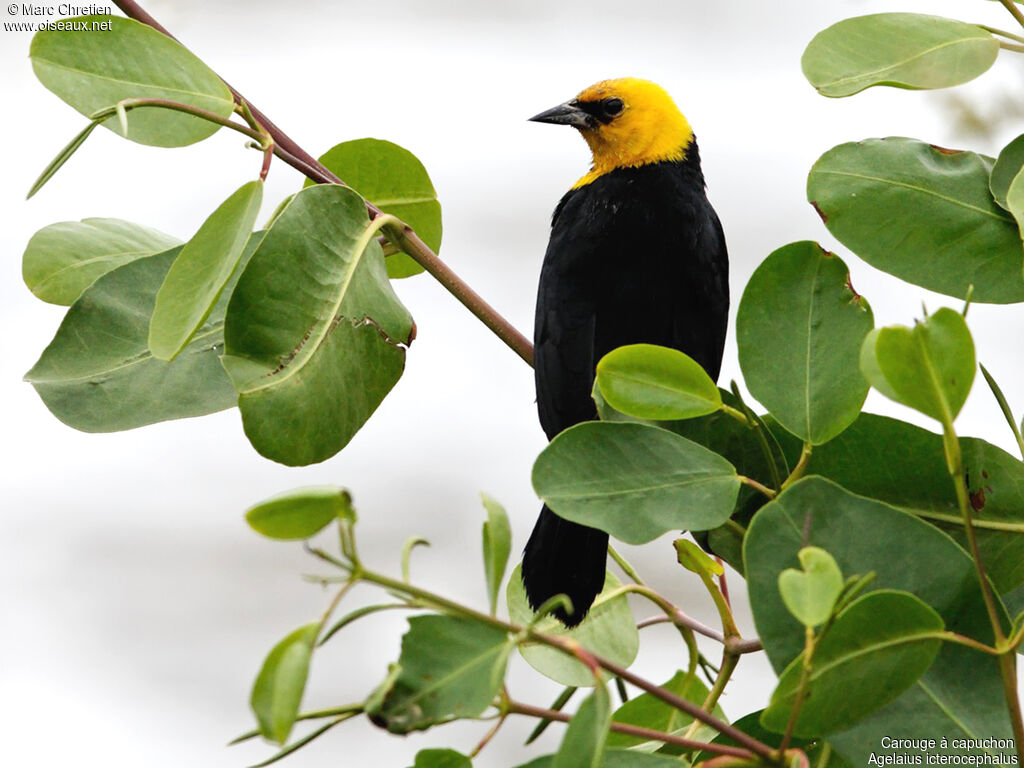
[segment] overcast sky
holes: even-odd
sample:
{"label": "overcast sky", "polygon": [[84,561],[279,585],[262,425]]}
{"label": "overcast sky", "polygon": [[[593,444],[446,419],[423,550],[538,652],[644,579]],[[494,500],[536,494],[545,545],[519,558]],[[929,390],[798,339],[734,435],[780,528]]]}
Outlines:
{"label": "overcast sky", "polygon": [[[27,57],[29,34],[2,32],[0,42],[4,102],[0,304],[6,346],[0,361],[0,413],[4,426],[0,528],[0,722],[4,722],[6,760],[17,766],[242,766],[271,754],[263,744],[224,749],[226,740],[251,726],[248,689],[266,651],[290,630],[319,616],[329,596],[299,576],[322,570],[296,546],[259,539],[241,521],[244,508],[282,489],[333,482],[351,488],[360,512],[359,539],[371,564],[396,573],[400,545],[409,534],[425,535],[434,545],[415,554],[414,573],[426,584],[482,606],[479,491],[484,490],[508,506],[519,552],[540,506],[529,485],[530,466],[545,442],[535,418],[532,373],[426,275],[397,286],[419,327],[404,377],[371,421],[340,455],[317,466],[292,470],[261,459],[246,443],[237,410],[110,435],[81,435],[54,419],[22,376],[52,337],[64,310],[36,301],[20,280],[21,253],[33,232],[52,222],[106,215],[136,221],[187,239],[216,204],[257,172],[259,157],[226,131],[195,147],[168,151],[135,145],[100,130],[35,199],[23,198],[39,171],[85,122],[35,80]],[[525,121],[597,80],[626,75],[655,79],[671,92],[697,132],[711,199],[723,220],[731,256],[734,305],[755,266],[776,247],[795,240],[817,239],[847,260],[856,289],[870,300],[878,324],[909,323],[922,307],[958,304],[885,276],[837,246],[804,199],[806,171],[818,156],[837,142],[899,134],[993,154],[1021,129],[1005,118],[991,135],[968,136],[951,105],[956,98],[985,115],[999,113],[1008,95],[1019,99],[1020,66],[1003,60],[979,82],[941,95],[877,89],[839,102],[819,97],[800,75],[799,56],[814,32],[847,16],[884,10],[932,11],[1012,29],[1012,21],[997,3],[907,0],[903,3],[804,0],[689,2],[309,2],[301,4],[153,0],[144,7],[314,155],[343,140],[371,136],[395,141],[419,155],[434,180],[444,211],[443,259],[528,335],[551,209],[588,165],[586,146],[572,131]],[[342,636],[316,658],[306,704],[312,708],[361,700],[397,656],[404,617],[387,613]],[[293,766],[407,766],[418,747],[446,744],[469,751],[485,728],[456,726],[401,740],[352,721],[290,759]],[[1019,309],[975,306],[969,315],[981,358],[1001,382],[1019,415],[1024,399],[1017,342],[1023,329]],[[660,588],[695,615],[713,622],[711,606],[673,566],[669,535],[630,555]],[[764,658],[745,658],[722,705],[732,719],[762,707],[772,687]],[[666,680],[684,657],[677,637],[663,628],[645,629],[638,671]],[[1010,448],[1009,433],[982,384],[961,416],[962,431]],[[531,723],[513,721],[477,762],[477,766],[514,766]],[[545,705],[558,688],[514,662],[513,693]],[[296,172],[274,162],[260,220],[302,182]],[[721,381],[740,377],[732,328]],[[868,409],[909,416],[872,394]],[[360,588],[347,605],[374,600],[373,590]],[[562,732],[555,726],[543,747],[550,751]]]}

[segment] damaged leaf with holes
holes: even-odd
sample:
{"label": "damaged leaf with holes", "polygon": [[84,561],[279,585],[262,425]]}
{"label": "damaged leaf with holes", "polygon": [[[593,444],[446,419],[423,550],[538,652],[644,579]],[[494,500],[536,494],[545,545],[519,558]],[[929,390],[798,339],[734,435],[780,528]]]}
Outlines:
{"label": "damaged leaf with holes", "polygon": [[415,333],[412,318],[395,294],[388,280],[383,255],[362,199],[354,191],[334,184],[304,188],[276,219],[241,276],[227,309],[224,365],[238,392],[245,432],[253,446],[264,456],[287,465],[306,465],[325,460],[343,448],[375,410],[403,373],[406,348]]}

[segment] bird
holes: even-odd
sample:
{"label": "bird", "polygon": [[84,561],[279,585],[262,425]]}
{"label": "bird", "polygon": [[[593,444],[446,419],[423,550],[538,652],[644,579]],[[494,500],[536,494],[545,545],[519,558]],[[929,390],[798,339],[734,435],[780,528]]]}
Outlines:
{"label": "bird", "polygon": [[[698,148],[691,126],[665,90],[653,82],[635,78],[603,80],[581,91],[575,98],[528,119],[535,122],[572,126],[580,133],[592,152],[592,167],[562,198],[553,213],[550,236],[540,275],[536,305],[534,337],[535,378],[539,421],[549,440],[572,425],[598,418],[592,394],[596,365],[604,355],[620,346],[644,342],[674,348],[692,357],[717,381],[723,354],[729,309],[728,254],[721,222],[707,198]],[[534,610],[559,593],[571,598],[572,611],[557,607],[553,614],[568,628],[581,623],[605,582],[608,534],[561,518],[544,505],[525,548],[521,573],[528,601]]]}

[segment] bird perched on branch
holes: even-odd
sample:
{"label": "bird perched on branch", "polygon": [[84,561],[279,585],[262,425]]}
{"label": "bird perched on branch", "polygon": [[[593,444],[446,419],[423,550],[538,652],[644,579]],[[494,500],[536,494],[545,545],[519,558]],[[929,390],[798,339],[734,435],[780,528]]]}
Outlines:
{"label": "bird perched on branch", "polygon": [[[701,364],[713,380],[718,377],[726,331],[728,307],[728,256],[720,221],[706,197],[697,145],[689,123],[663,88],[644,80],[629,78],[598,82],[565,103],[534,116],[531,121],[574,126],[593,152],[593,166],[562,199],[553,214],[551,235],[541,271],[535,317],[535,376],[540,422],[549,439],[570,426],[597,417],[591,394],[596,365],[603,355],[620,346],[635,343],[657,344],[681,350]],[[569,627],[581,622],[604,584],[608,534],[561,518],[544,506],[524,551],[522,574],[529,601],[534,608],[561,592],[571,597],[573,612],[556,611],[558,618]]]}

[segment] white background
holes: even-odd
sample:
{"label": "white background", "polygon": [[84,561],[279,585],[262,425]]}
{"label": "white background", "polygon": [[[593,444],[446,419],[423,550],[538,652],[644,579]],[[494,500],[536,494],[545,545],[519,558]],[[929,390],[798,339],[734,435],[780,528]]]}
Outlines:
{"label": "white background", "polygon": [[[227,130],[195,147],[168,151],[135,145],[100,130],[35,199],[23,198],[38,173],[85,121],[36,82],[28,60],[29,33],[0,32],[3,100],[0,253],[0,293],[4,346],[0,362],[0,720],[5,764],[21,766],[243,766],[272,753],[264,744],[225,749],[225,741],[251,726],[248,689],[266,651],[290,630],[319,616],[329,595],[299,579],[302,572],[324,572],[298,548],[261,539],[243,524],[245,507],[283,489],[329,482],[351,487],[361,515],[358,535],[368,562],[395,574],[402,540],[417,533],[434,543],[414,556],[415,577],[440,591],[482,606],[479,490],[485,490],[508,506],[518,553],[540,507],[529,485],[530,466],[545,441],[534,416],[532,372],[426,275],[397,286],[419,325],[404,377],[367,426],[340,455],[318,466],[292,470],[261,459],[245,442],[237,410],[110,435],[77,434],[50,415],[22,376],[51,338],[64,310],[34,300],[20,279],[20,255],[33,232],[51,222],[103,215],[130,219],[187,239],[216,204],[258,171],[259,157]],[[922,305],[957,304],[878,273],[834,243],[804,198],[806,171],[821,153],[841,141],[902,134],[992,153],[1020,131],[1020,65],[1006,56],[979,83],[937,94],[875,89],[848,100],[824,100],[800,76],[799,54],[816,31],[844,17],[882,10],[932,11],[1012,29],[1014,22],[996,2],[957,2],[654,2],[327,2],[287,3],[149,0],[147,9],[314,155],[343,140],[368,136],[391,139],[417,153],[430,172],[444,206],[444,259],[527,335],[551,210],[564,190],[588,169],[585,144],[570,130],[524,120],[601,78],[629,75],[657,80],[672,93],[696,130],[712,198],[729,238],[734,306],[752,270],[773,249],[792,240],[817,239],[847,260],[855,287],[871,301],[878,324],[910,322]],[[362,700],[396,657],[405,618],[391,612],[337,637],[316,659],[305,705],[314,708]],[[354,720],[291,758],[290,766],[407,766],[418,747],[450,744],[468,752],[487,726],[454,726],[400,739]],[[969,315],[980,353],[1020,412],[1024,402],[1019,351],[1020,310],[976,305]],[[641,550],[624,548],[650,580],[693,615],[713,622],[710,603],[673,564],[669,535]],[[747,657],[722,703],[733,719],[764,705],[773,681],[764,657]],[[638,672],[666,680],[683,658],[677,635],[661,626],[644,632]],[[1009,433],[979,378],[960,428],[1009,448]],[[513,766],[525,759],[518,747],[533,723],[513,720],[476,762],[477,766]],[[514,660],[512,694],[545,705],[558,689]],[[261,218],[302,181],[296,173],[275,160]],[[963,105],[997,124],[991,134],[970,133]],[[721,382],[741,377],[730,335]],[[872,394],[870,410],[909,415]],[[555,725],[535,755],[556,745],[561,729]],[[346,606],[380,598],[361,587]],[[733,594],[742,607],[742,581],[733,576]]]}

